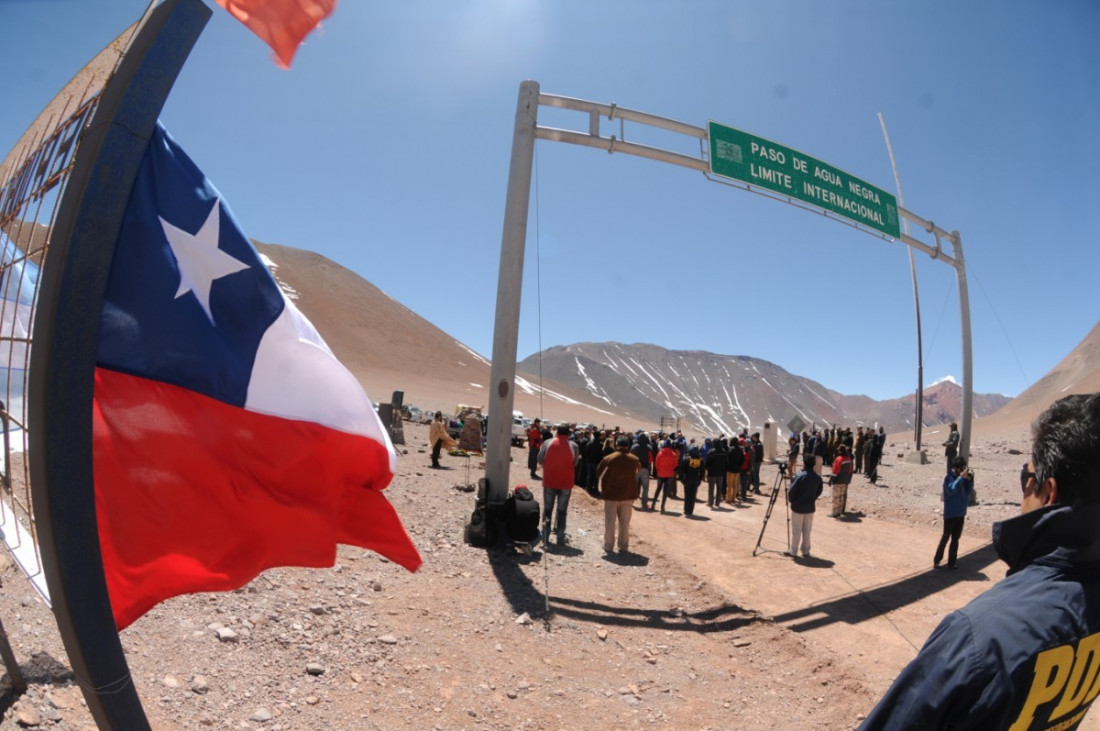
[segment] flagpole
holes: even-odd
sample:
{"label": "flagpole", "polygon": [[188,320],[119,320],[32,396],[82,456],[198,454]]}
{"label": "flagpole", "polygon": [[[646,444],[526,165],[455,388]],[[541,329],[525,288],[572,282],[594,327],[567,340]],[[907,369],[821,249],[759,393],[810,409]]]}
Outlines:
{"label": "flagpole", "polygon": [[[915,259],[912,247],[907,246],[912,278],[916,321],[917,353],[917,380],[914,433],[915,451],[920,453],[922,445],[923,399],[923,368],[921,316],[919,302],[918,284],[915,266]],[[891,142],[887,130],[883,114],[880,111],[877,115],[882,129],[894,175],[898,196],[898,205],[904,209],[904,200],[899,175]],[[909,220],[903,217],[902,224],[905,235],[909,235]]]}
{"label": "flagpole", "polygon": [[34,326],[28,394],[29,452],[33,503],[42,561],[56,620],[71,665],[94,720],[100,729],[138,730],[150,728],[128,668],[106,587],[97,526],[92,441],[92,409],[99,323],[111,262],[133,181],[167,95],[212,12],[199,0],[165,0],[143,19],[101,95],[96,113],[80,138],[44,262]]}

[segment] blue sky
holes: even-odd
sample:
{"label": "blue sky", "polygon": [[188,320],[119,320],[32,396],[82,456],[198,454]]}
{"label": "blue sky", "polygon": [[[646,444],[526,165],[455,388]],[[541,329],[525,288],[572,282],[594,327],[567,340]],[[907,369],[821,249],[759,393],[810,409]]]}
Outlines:
{"label": "blue sky", "polygon": [[[321,30],[309,37],[288,72],[274,66],[267,47],[218,7],[178,80],[161,117],[170,132],[220,189],[251,237],[317,251],[360,274],[400,302],[484,355],[491,353],[504,202],[518,87],[523,79],[539,80],[543,92],[609,103],[704,127],[709,119],[779,142],[894,192],[894,181],[877,114],[885,114],[908,209],[962,235],[969,271],[976,391],[1017,394],[1056,365],[1100,319],[1100,241],[1100,5],[1090,0],[1050,2],[809,2],[507,0],[416,2],[343,0]],[[666,347],[761,357],[841,392],[890,399],[915,390],[916,374],[914,303],[907,248],[803,210],[708,180],[699,173],[639,158],[557,143],[537,143],[520,327],[519,358],[554,345],[585,341],[653,342]],[[79,68],[145,8],[141,0],[1,0],[0,152],[6,153],[42,107]],[[959,306],[954,270],[917,252],[926,384],[961,372]],[[542,108],[541,124],[586,129],[584,119]],[[627,125],[626,139],[683,147],[682,142]],[[602,132],[618,134],[618,125],[603,121]]]}

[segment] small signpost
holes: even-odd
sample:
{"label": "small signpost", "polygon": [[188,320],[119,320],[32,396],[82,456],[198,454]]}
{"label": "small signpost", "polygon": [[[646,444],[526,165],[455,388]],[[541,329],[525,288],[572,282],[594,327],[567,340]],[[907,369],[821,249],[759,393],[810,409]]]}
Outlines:
{"label": "small signpost", "polygon": [[883,190],[826,163],[775,142],[711,121],[708,125],[710,153],[710,169],[713,174],[770,190],[843,217],[894,238],[900,237],[898,208],[895,197]]}

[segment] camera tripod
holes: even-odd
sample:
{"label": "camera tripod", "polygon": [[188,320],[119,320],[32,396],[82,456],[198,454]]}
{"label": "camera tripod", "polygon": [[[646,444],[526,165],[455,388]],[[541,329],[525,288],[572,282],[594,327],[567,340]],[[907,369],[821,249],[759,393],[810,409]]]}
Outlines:
{"label": "camera tripod", "polygon": [[761,548],[761,544],[767,525],[780,493],[783,494],[786,511],[786,539],[787,551],[790,551],[790,511],[786,487],[788,480],[788,464],[780,461],[779,467],[771,493],[760,533],[752,554],[755,558],[758,553],[766,552],[774,549]]}

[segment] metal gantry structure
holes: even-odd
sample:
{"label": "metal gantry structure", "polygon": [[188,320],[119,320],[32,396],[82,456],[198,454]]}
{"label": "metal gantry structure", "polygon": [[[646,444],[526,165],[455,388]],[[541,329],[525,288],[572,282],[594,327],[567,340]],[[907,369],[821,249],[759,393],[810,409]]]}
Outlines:
{"label": "metal gantry structure", "polygon": [[[514,129],[501,248],[489,394],[489,413],[500,416],[489,420],[486,456],[489,507],[499,509],[508,496],[511,441],[511,416],[514,403],[520,303],[535,143],[538,139],[572,144],[642,157],[699,171],[713,181],[707,129],[615,105],[541,93],[538,82],[529,80],[520,85]],[[904,231],[897,240],[955,269],[959,295],[963,360],[962,373],[961,456],[968,458],[973,397],[971,332],[969,298],[961,237],[958,231],[949,231],[899,206],[897,214],[927,233],[933,241],[922,241]],[[625,121],[697,139],[701,151],[695,156],[623,139]],[[586,132],[538,125],[539,106],[575,111],[588,117]],[[820,214],[882,238],[889,238],[789,196],[746,183],[722,182]],[[620,135],[601,135],[602,120],[620,120]],[[944,251],[944,242],[951,245],[950,254]]]}

